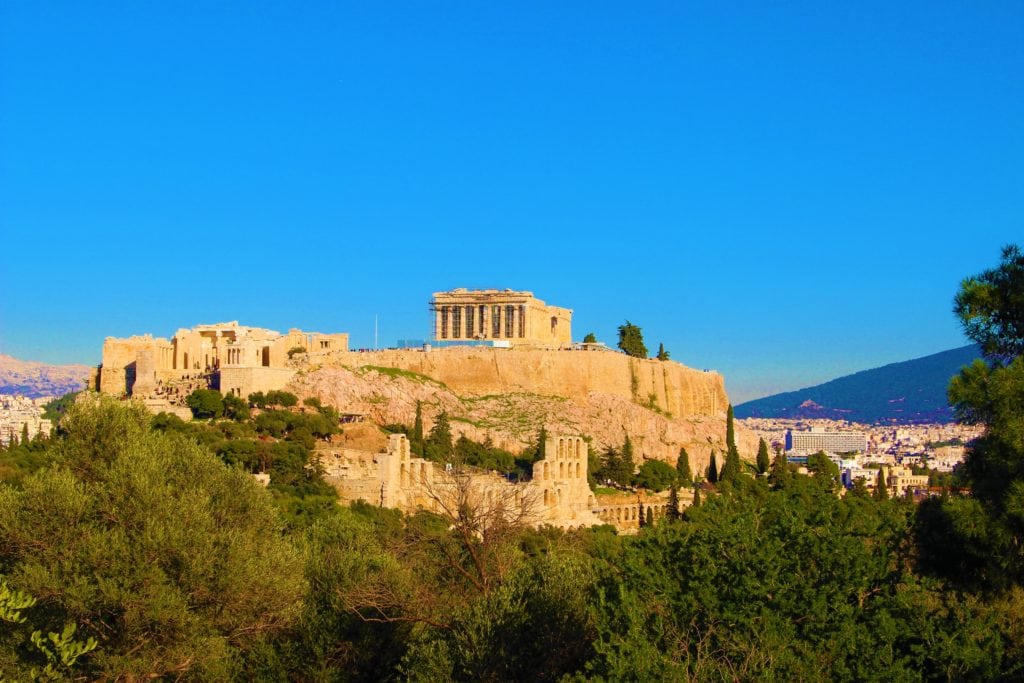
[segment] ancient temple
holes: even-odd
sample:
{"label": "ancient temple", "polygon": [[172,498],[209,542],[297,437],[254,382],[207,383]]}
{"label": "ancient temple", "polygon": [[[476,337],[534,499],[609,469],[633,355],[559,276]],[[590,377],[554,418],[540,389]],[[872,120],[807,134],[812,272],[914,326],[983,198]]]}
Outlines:
{"label": "ancient temple", "polygon": [[528,291],[500,290],[494,289],[476,290],[460,289],[434,293],[430,306],[434,316],[434,341],[442,344],[454,342],[485,341],[501,342],[502,346],[560,347],[571,344],[571,326],[572,310],[548,305]]}

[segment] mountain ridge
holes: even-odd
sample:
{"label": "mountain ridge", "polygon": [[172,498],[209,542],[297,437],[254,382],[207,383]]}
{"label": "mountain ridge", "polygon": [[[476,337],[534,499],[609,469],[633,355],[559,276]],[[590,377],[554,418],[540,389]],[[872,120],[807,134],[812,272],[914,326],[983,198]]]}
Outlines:
{"label": "mountain ridge", "polygon": [[981,356],[980,347],[973,344],[909,360],[892,363],[843,376],[818,385],[748,401],[734,407],[737,418],[753,417],[802,419],[817,418],[841,419],[865,423],[900,423],[951,422],[955,417],[945,394],[949,381],[964,366]]}
{"label": "mountain ridge", "polygon": [[35,398],[58,396],[82,389],[92,369],[90,366],[74,364],[66,365],[55,365],[34,361],[26,361],[0,353],[0,395],[19,395]]}

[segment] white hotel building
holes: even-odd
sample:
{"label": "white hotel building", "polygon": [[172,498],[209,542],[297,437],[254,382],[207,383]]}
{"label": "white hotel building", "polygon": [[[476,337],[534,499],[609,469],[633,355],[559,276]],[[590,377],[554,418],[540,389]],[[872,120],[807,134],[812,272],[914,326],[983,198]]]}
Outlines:
{"label": "white hotel building", "polygon": [[867,449],[867,434],[860,432],[833,432],[813,428],[809,431],[795,431],[791,429],[786,431],[785,440],[785,447],[787,452],[794,455],[808,455],[821,451],[829,453],[845,453],[856,452],[865,453]]}

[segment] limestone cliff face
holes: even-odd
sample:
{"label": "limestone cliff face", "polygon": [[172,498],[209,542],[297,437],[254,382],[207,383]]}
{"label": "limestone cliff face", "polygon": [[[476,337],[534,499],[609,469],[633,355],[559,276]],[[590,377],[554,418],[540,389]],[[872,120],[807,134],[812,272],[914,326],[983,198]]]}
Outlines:
{"label": "limestone cliff face", "polygon": [[[695,472],[706,468],[712,448],[719,452],[719,466],[724,454],[726,395],[721,375],[693,370],[677,363],[634,359],[611,352],[452,349],[432,352],[396,351],[338,354],[332,357],[333,364],[299,374],[289,387],[302,397],[313,396],[344,411],[366,413],[375,423],[413,423],[416,401],[423,401],[427,429],[441,410],[451,415],[453,432],[478,440],[489,438],[497,445],[516,452],[531,443],[543,423],[550,433],[586,435],[592,439],[591,449],[620,446],[628,433],[640,458],[659,459],[674,465],[680,447],[686,447]],[[738,446],[744,459],[754,459],[757,443],[754,435],[737,426]]]}
{"label": "limestone cliff face", "polygon": [[413,350],[339,353],[330,355],[332,363],[348,367],[378,366],[404,369],[435,379],[462,396],[481,396],[522,392],[574,399],[584,399],[592,392],[616,396],[649,407],[673,417],[715,416],[725,411],[728,403],[722,375],[692,369],[671,361],[643,360],[608,351],[589,351],[515,350],[465,347],[425,352]]}

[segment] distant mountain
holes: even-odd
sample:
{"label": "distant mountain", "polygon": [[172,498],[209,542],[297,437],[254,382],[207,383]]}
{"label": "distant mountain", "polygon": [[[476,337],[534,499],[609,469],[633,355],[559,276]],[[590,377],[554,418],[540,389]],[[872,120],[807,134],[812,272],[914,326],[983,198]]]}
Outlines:
{"label": "distant mountain", "polygon": [[950,380],[961,368],[982,355],[977,344],[963,347],[852,374],[812,387],[753,400],[734,407],[736,417],[761,417],[803,419],[812,418],[842,419],[865,423],[898,423],[949,422],[953,420],[953,411],[948,405],[946,392]]}
{"label": "distant mountain", "polygon": [[10,395],[17,394],[34,398],[49,396],[61,396],[67,393],[83,389],[91,371],[90,366],[80,365],[50,365],[38,362],[20,360],[0,353],[0,394]]}

